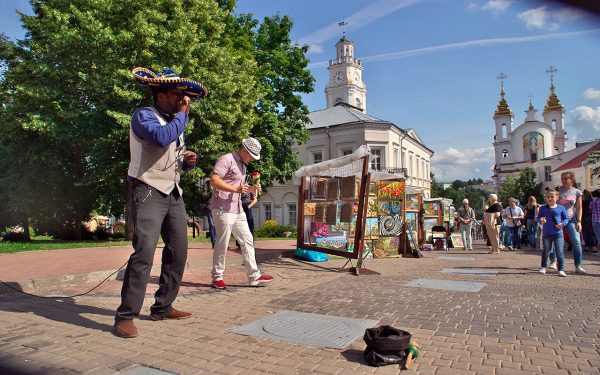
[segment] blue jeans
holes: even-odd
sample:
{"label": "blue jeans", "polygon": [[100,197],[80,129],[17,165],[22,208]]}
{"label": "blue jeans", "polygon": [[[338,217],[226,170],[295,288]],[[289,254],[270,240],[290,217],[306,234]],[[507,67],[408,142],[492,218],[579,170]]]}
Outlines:
{"label": "blue jeans", "polygon": [[536,250],[537,246],[537,238],[538,224],[536,220],[534,219],[527,219],[527,228],[529,245]]}
{"label": "blue jeans", "polygon": [[[554,254],[554,257],[558,256],[558,271],[564,271],[564,254],[563,250],[564,246],[564,237],[561,230],[560,233],[556,235],[543,235],[543,249],[541,263],[541,268],[547,268],[547,263],[548,255],[550,255],[551,262],[555,262],[552,258]],[[552,245],[554,245],[554,252],[550,253],[552,249]]]}
{"label": "blue jeans", "polygon": [[520,247],[520,227],[508,227],[507,225],[507,230],[511,237],[511,246],[515,247]]}
{"label": "blue jeans", "polygon": [[[582,250],[580,237],[580,233],[576,229],[576,219],[572,218],[569,222],[565,228],[566,229],[570,239],[570,243],[572,248],[575,266],[577,267],[581,266],[582,262]],[[554,253],[550,253],[550,261],[553,262],[556,260],[556,256]]]}

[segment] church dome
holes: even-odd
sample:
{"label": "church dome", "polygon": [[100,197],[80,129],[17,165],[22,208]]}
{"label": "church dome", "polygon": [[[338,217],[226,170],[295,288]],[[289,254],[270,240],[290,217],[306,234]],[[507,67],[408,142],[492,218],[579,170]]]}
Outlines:
{"label": "church dome", "polygon": [[505,98],[505,94],[503,90],[503,88],[500,93],[501,97],[501,98],[497,107],[497,111],[496,109],[495,114],[496,116],[503,115],[511,115],[512,113]]}
{"label": "church dome", "polygon": [[563,107],[554,91],[555,88],[552,81],[551,82],[550,92],[545,108],[543,109],[547,111],[554,110],[561,110],[564,108]]}

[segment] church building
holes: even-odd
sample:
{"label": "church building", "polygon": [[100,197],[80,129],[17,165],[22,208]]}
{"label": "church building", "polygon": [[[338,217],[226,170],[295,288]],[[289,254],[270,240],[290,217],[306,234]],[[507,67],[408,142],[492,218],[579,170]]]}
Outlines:
{"label": "church building", "polygon": [[[584,188],[588,186],[584,164],[590,152],[596,150],[600,147],[600,143],[596,141],[577,143],[575,148],[566,152],[567,133],[564,127],[564,108],[555,92],[553,76],[557,69],[550,67],[547,72],[551,74],[550,91],[541,119],[536,116],[537,111],[530,100],[528,108],[525,112],[525,121],[517,126],[513,124],[514,116],[505,98],[503,82],[501,84],[500,99],[493,117],[495,125],[495,134],[493,143],[495,155],[495,163],[492,177],[498,190],[507,177],[518,178],[520,170],[527,167],[533,168],[536,173],[537,181],[542,183],[542,190],[546,187],[553,188],[560,184],[560,174],[567,170],[571,170],[575,173],[578,184]],[[502,74],[498,78],[502,80],[507,77]]]}
{"label": "church building", "polygon": [[[371,169],[393,173],[405,178],[407,187],[423,191],[426,198],[430,196],[431,183],[430,174],[430,160],[433,153],[419,137],[414,129],[403,129],[389,121],[367,114],[367,87],[363,80],[364,68],[360,60],[355,57],[355,44],[344,36],[335,44],[336,58],[328,62],[329,79],[325,89],[326,108],[309,113],[309,123],[305,125],[309,132],[309,140],[304,144],[294,147],[304,165],[314,164],[350,154],[363,145],[367,145],[371,153],[377,156],[371,163]],[[298,187],[291,183],[273,186],[261,197],[254,210],[255,224],[259,227],[265,220],[272,219],[283,225],[296,225]]]}

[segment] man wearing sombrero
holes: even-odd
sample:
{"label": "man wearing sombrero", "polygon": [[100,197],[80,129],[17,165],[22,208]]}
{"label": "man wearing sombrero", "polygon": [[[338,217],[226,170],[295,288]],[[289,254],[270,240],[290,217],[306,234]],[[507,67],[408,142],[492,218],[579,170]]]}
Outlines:
{"label": "man wearing sombrero", "polygon": [[137,109],[133,115],[130,128],[130,160],[128,175],[131,186],[132,212],[128,219],[133,221],[133,242],[134,252],[130,258],[125,272],[121,294],[121,302],[115,317],[114,333],[119,337],[130,338],[138,336],[133,319],[139,316],[142,306],[157,244],[160,235],[164,242],[159,287],[155,294],[155,303],[151,306],[150,320],[189,318],[192,313],[176,310],[171,306],[179,291],[187,256],[187,216],[179,182],[182,170],[189,170],[195,166],[197,157],[195,153],[185,149],[183,134],[187,123],[191,97],[205,98],[208,92],[201,84],[178,76],[175,72],[166,69],[157,74],[145,68],[135,68],[132,72],[139,83],[151,88],[154,106]]}
{"label": "man wearing sombrero", "polygon": [[261,144],[254,138],[247,138],[242,141],[242,145],[238,150],[220,157],[215,164],[211,176],[211,183],[213,190],[211,201],[211,210],[217,238],[214,248],[212,275],[212,288],[227,289],[227,285],[224,280],[225,263],[229,240],[232,234],[240,245],[250,286],[258,286],[272,281],[273,277],[266,275],[262,275],[256,263],[253,236],[249,228],[247,219],[242,206],[241,193],[256,193],[260,185],[250,186],[246,184],[246,165],[252,161],[260,159]]}

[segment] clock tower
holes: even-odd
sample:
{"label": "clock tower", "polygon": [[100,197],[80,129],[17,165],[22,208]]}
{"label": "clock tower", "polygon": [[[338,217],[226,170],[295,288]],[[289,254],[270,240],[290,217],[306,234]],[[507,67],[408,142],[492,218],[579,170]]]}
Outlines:
{"label": "clock tower", "polygon": [[348,104],[366,113],[366,95],[367,91],[366,86],[362,80],[362,72],[363,68],[360,61],[354,57],[354,43],[347,39],[344,34],[335,46],[337,58],[329,61],[329,80],[325,89],[327,108],[330,108],[341,102]]}

